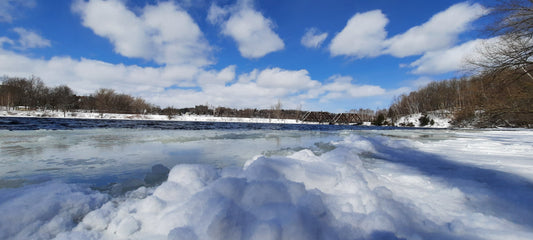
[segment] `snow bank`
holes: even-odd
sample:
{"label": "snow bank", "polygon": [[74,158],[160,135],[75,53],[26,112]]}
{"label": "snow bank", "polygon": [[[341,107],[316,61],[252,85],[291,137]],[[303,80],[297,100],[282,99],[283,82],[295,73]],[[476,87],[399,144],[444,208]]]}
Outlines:
{"label": "snow bank", "polygon": [[72,112],[50,111],[27,111],[11,110],[13,111],[0,110],[0,117],[36,117],[59,118],[88,119],[105,119],[128,120],[145,120],[168,121],[188,121],[211,122],[231,122],[254,123],[267,123],[290,124],[316,124],[318,123],[304,122],[306,123],[293,119],[276,119],[254,118],[223,117],[218,117],[206,115],[177,115],[170,118],[165,115],[133,114],[100,113],[86,112]]}
{"label": "snow bank", "polygon": [[[307,149],[284,156],[258,156],[245,163],[243,167],[227,167],[218,169],[211,165],[195,164],[181,164],[172,168],[166,181],[159,186],[151,188],[142,187],[106,202],[101,194],[64,184],[53,183],[22,189],[6,197],[1,195],[0,210],[9,213],[0,215],[1,231],[6,237],[44,239],[51,237],[59,239],[307,239],[531,239],[533,235],[533,207],[529,205],[533,199],[531,178],[496,170],[498,166],[475,165],[463,162],[470,157],[441,155],[439,149],[446,141],[414,141],[374,135],[364,136],[349,134],[343,140],[331,142],[335,149],[318,155]],[[531,157],[524,154],[531,151],[531,146],[512,146],[512,153],[501,151],[501,156],[519,155],[519,160],[530,160],[521,164],[531,166]],[[533,139],[531,133],[519,132],[513,135],[525,134],[521,137],[528,145]],[[477,139],[467,152],[472,155],[478,150]],[[499,142],[498,136],[490,136],[485,140]],[[28,199],[45,199],[37,205]],[[490,159],[491,154],[480,154]],[[49,221],[56,218],[69,220]],[[385,134],[408,134],[403,132]]]}
{"label": "snow bank", "polygon": [[[442,112],[431,112],[427,114],[418,113],[400,117],[394,124],[396,126],[409,126],[415,127],[438,128],[447,128],[451,127],[452,117],[450,113]],[[423,127],[420,120],[423,116],[427,117],[433,124],[429,123]]]}

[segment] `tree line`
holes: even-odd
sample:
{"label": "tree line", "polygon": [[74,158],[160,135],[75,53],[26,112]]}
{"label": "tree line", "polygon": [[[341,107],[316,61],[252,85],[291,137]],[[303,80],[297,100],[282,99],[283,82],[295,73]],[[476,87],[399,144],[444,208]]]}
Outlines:
{"label": "tree line", "polygon": [[135,114],[152,113],[159,108],[148,103],[144,99],[124,94],[120,94],[111,89],[98,89],[95,93],[85,96],[77,96],[70,87],[63,85],[51,88],[46,86],[40,78],[33,76],[30,78],[4,77],[0,86],[0,106],[4,106],[8,111],[16,108],[35,109],[58,111],[86,110],[92,112],[125,113]]}
{"label": "tree line", "polygon": [[268,109],[248,108],[240,109],[225,107],[216,107],[205,105],[196,105],[195,107],[181,108],[167,107],[161,110],[159,114],[166,115],[170,118],[176,115],[190,114],[199,115],[206,115],[218,117],[228,117],[251,118],[283,119],[300,119],[306,112],[301,110],[287,109],[278,109],[272,108]]}
{"label": "tree line", "polygon": [[425,113],[437,111],[454,114],[454,125],[476,125],[480,127],[505,126],[528,126],[533,124],[533,78],[518,72],[508,70],[494,74],[487,73],[470,77],[433,82],[416,91],[397,97],[388,109],[387,115],[392,121],[396,121],[399,117],[416,113]]}
{"label": "tree line", "polygon": [[29,78],[7,77],[3,77],[0,87],[0,105],[9,110],[19,109],[63,111],[63,112],[80,110],[92,112],[107,113],[140,114],[154,114],[167,115],[170,119],[177,115],[189,114],[202,115],[208,115],[220,117],[266,118],[289,119],[299,119],[305,112],[301,110],[282,109],[282,105],[280,101],[269,109],[263,109],[251,108],[239,109],[224,107],[214,107],[206,105],[198,105],[194,107],[184,108],[165,107],[163,109],[158,106],[148,103],[142,98],[116,92],[115,90],[103,88],[96,91],[92,94],[83,96],[76,95],[70,87],[63,85],[51,88],[46,86],[40,78],[33,76]]}

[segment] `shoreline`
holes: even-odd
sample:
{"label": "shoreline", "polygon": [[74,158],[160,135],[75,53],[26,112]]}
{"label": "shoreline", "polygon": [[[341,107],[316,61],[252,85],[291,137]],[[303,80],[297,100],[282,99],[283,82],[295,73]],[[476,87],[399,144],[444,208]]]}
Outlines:
{"label": "shoreline", "polygon": [[166,115],[142,114],[130,114],[108,113],[80,112],[43,111],[25,110],[13,110],[15,111],[0,110],[0,117],[13,117],[36,118],[49,118],[66,119],[109,120],[121,120],[144,121],[165,121],[188,122],[216,122],[239,123],[259,123],[282,124],[298,124],[321,125],[319,122],[304,122],[294,119],[279,119],[273,118],[269,119],[263,118],[251,118],[229,117],[221,117],[206,115],[175,115],[170,118]]}

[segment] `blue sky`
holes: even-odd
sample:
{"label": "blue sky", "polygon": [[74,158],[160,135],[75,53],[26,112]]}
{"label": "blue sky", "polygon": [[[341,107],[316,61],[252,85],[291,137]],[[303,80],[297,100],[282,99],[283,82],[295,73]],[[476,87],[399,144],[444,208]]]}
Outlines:
{"label": "blue sky", "polygon": [[478,30],[489,10],[483,3],[489,2],[441,0],[437,1],[417,0],[406,1],[388,0],[365,1],[361,0],[322,1],[318,0],[222,0],[218,1],[204,0],[151,1],[131,0],[60,0],[48,1],[26,0],[0,0],[0,75],[21,77],[38,76],[49,86],[68,85],[79,94],[90,94],[101,88],[112,88],[120,92],[142,97],[150,102],[161,106],[188,107],[200,104],[241,108],[268,108],[280,101],[284,107],[341,112],[356,108],[386,108],[392,101],[393,97],[414,90],[430,81],[462,76],[465,59],[473,56],[483,41]]}

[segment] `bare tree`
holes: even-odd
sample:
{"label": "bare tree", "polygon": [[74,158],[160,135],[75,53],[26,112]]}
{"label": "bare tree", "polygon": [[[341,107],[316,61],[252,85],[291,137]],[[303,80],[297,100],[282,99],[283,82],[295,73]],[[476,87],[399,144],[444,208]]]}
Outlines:
{"label": "bare tree", "polygon": [[281,119],[282,117],[282,104],[280,99],[279,98],[277,102],[272,108],[273,112],[275,116],[277,119]]}
{"label": "bare tree", "polygon": [[491,41],[486,41],[483,47],[479,49],[480,57],[475,59],[469,59],[468,62],[477,70],[483,72],[499,73],[508,70],[521,70],[522,73],[528,75],[533,81],[533,76],[531,76],[533,60],[533,0],[499,0],[495,6],[493,6],[490,16],[494,19],[493,23],[487,25],[487,30],[490,35],[496,37]]}
{"label": "bare tree", "polygon": [[96,108],[100,113],[109,112],[113,109],[114,102],[116,94],[114,90],[110,89],[106,89],[102,88],[97,91],[94,95]]}
{"label": "bare tree", "polygon": [[74,93],[68,86],[64,85],[59,85],[61,86],[56,87],[51,90],[49,95],[50,101],[50,103],[53,107],[63,111],[64,115],[66,115],[66,112],[71,109],[74,108],[75,100],[76,102],[76,97]]}

